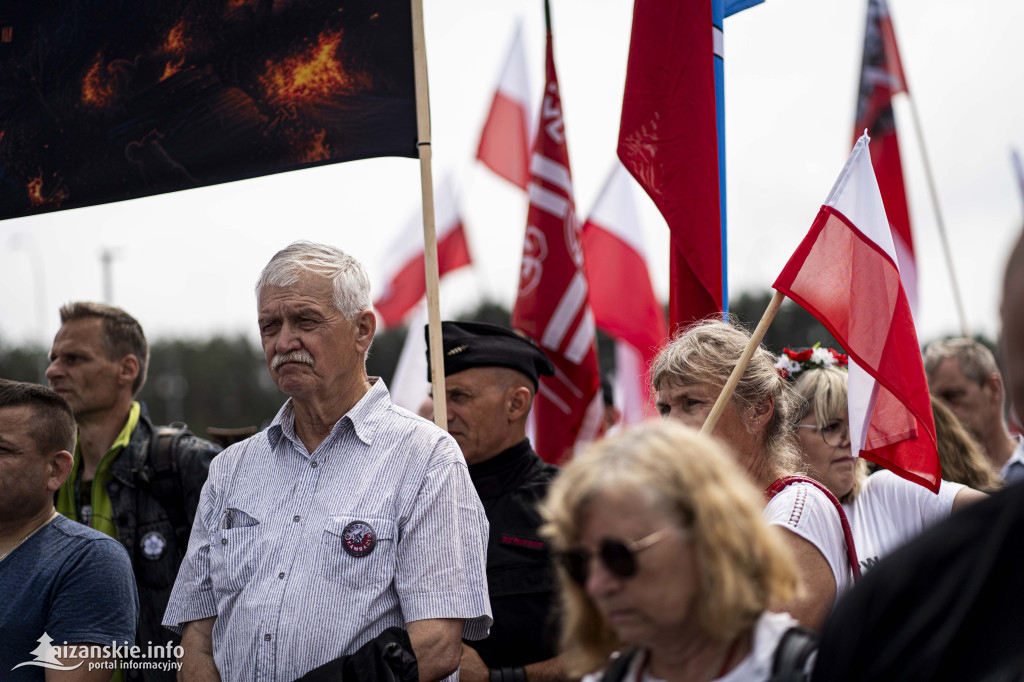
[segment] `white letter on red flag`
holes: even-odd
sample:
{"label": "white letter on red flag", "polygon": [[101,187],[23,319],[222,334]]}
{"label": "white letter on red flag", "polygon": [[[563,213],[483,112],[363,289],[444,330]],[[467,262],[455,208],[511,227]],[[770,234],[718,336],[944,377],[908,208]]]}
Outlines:
{"label": "white letter on red flag", "polygon": [[530,168],[529,206],[518,296],[512,316],[512,325],[538,342],[556,367],[555,377],[542,377],[533,409],[536,425],[536,451],[545,461],[558,462],[570,456],[573,444],[593,439],[600,425],[601,407],[594,321],[588,300],[588,287],[574,203],[559,91],[553,57],[551,30],[547,35],[546,86]]}
{"label": "white letter on red flag", "polygon": [[850,355],[849,390],[850,432],[853,452],[890,469],[901,476],[938,492],[940,477],[934,423],[923,363],[910,308],[901,280],[892,235],[871,165],[866,134],[858,140],[843,170],[807,234],[773,286],[809,311],[829,330]]}

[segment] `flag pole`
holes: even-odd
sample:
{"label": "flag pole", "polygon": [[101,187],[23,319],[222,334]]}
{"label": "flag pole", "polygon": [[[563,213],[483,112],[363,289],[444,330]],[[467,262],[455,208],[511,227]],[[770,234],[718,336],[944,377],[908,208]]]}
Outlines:
{"label": "flag pole", "polygon": [[710,435],[734,392],[754,353],[760,344],[768,328],[773,320],[785,298],[783,293],[776,290],[766,310],[754,331],[748,344],[718,397],[713,407],[701,429],[701,434]]}
{"label": "flag pole", "polygon": [[933,209],[947,266],[950,276],[954,300],[958,315],[963,338],[970,338],[965,314],[947,235],[935,185],[914,98],[910,94],[909,90],[904,82],[904,93],[907,97],[921,154]]}
{"label": "flag pole", "polygon": [[[439,270],[434,213],[434,203],[431,162],[431,142],[427,69],[422,0],[411,0],[417,122],[417,146],[420,162],[426,284],[426,294],[428,317],[428,330],[432,391],[434,397],[434,422],[443,429],[447,428],[447,422],[441,326],[439,308]],[[410,329],[409,333],[416,333]]]}

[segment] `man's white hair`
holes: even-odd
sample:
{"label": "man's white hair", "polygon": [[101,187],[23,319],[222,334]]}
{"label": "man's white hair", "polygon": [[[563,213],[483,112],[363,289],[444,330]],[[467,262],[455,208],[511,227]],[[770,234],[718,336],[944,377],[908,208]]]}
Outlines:
{"label": "man's white hair", "polygon": [[348,320],[354,321],[360,313],[371,308],[371,300],[369,279],[362,265],[358,260],[333,246],[304,241],[297,241],[275,254],[262,271],[256,284],[255,291],[258,302],[262,292],[268,287],[285,287],[296,283],[303,272],[312,272],[331,281],[334,293],[334,305]]}

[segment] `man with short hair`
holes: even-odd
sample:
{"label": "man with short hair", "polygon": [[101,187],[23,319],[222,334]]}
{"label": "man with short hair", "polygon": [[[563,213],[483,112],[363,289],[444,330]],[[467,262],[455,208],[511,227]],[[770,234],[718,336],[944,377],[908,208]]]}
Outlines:
{"label": "man with short hair", "polygon": [[486,519],[454,439],[434,425],[392,404],[383,380],[366,376],[365,358],[376,328],[366,273],[357,261],[334,247],[298,241],[272,257],[257,281],[258,323],[270,376],[289,397],[267,430],[230,447],[213,461],[188,548],[163,622],[182,633],[184,680],[244,679],[293,680],[352,655],[381,636],[398,632],[415,654],[420,680],[439,680],[458,669],[461,638],[484,638],[491,623],[485,576]]}
{"label": "man with short hair", "polygon": [[[149,348],[140,324],[124,310],[101,303],[74,302],[60,308],[62,326],[55,336],[46,375],[52,389],[68,402],[78,423],[78,436],[71,473],[55,498],[58,512],[115,538],[129,551],[139,591],[140,609],[138,641],[158,645],[176,644],[178,640],[160,625],[178,568],[184,556],[198,500],[211,460],[221,448],[179,429],[154,426],[136,397],[148,376]],[[174,680],[174,671],[127,670],[127,679]]]}
{"label": "man with short hair", "polygon": [[52,497],[70,473],[75,436],[75,423],[70,408],[60,396],[41,386],[0,379],[0,595],[0,677],[11,681],[57,679],[76,682],[109,680],[113,672],[113,658],[65,655],[66,650],[51,651],[51,646],[75,645],[131,646],[134,642],[139,606],[130,562],[125,550],[107,535],[68,520],[55,511]]}
{"label": "man with short hair", "polygon": [[1005,396],[1002,378],[993,355],[985,346],[971,339],[955,338],[931,343],[924,353],[924,361],[930,392],[951,409],[961,422],[982,446],[994,468],[1006,482],[1024,481],[1024,438],[1014,438],[1008,433],[1003,419]]}
{"label": "man with short hair", "polygon": [[442,322],[442,331],[448,430],[459,445],[469,467],[469,473],[486,512],[491,531],[487,549],[487,577],[494,624],[489,638],[464,645],[460,679],[464,682],[538,682],[567,679],[557,655],[556,591],[547,543],[537,532],[542,520],[537,508],[559,468],[541,461],[526,435],[526,423],[538,385],[538,375],[553,376],[555,368],[541,350],[528,339],[500,326],[470,322]]}

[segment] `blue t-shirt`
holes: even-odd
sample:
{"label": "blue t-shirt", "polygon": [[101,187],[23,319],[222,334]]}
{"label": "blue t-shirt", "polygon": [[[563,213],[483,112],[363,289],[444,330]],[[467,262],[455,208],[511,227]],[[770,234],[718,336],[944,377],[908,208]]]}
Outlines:
{"label": "blue t-shirt", "polygon": [[119,542],[104,534],[58,515],[54,520],[13,550],[0,564],[0,679],[13,681],[44,680],[46,667],[34,664],[17,667],[20,663],[53,660],[45,651],[48,647],[85,643],[111,646],[114,641],[121,646],[134,644],[139,608],[136,586],[129,557]]}

